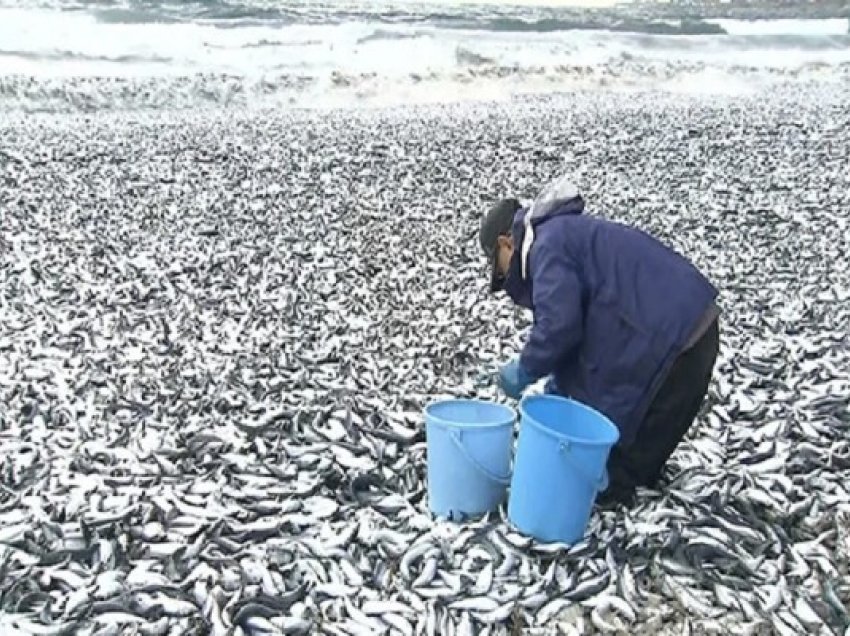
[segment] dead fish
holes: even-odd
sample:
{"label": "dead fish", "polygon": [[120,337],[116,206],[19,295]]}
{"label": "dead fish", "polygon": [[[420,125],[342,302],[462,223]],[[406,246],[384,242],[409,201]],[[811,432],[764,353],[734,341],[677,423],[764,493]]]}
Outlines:
{"label": "dead fish", "polygon": [[[675,624],[692,633],[847,631],[847,589],[840,577],[848,540],[846,509],[850,445],[846,434],[848,282],[847,209],[844,88],[807,86],[805,97],[779,87],[766,99],[572,95],[569,100],[528,97],[511,104],[368,112],[234,111],[224,103],[203,113],[170,108],[176,99],[249,100],[253,92],[231,77],[177,78],[166,92],[159,78],[13,78],[0,76],[0,110],[22,103],[86,110],[84,128],[67,117],[17,113],[0,123],[0,147],[15,150],[0,160],[0,458],[0,633],[190,633],[201,625],[210,633],[481,634],[619,631],[658,633]],[[428,510],[426,404],[442,397],[504,398],[488,378],[509,352],[519,353],[531,316],[486,293],[474,210],[497,190],[531,191],[563,147],[579,153],[595,206],[676,246],[716,281],[723,307],[721,348],[707,398],[694,425],[669,460],[658,488],[639,490],[632,507],[594,508],[585,536],[574,545],[541,543],[512,528],[505,504],[482,518],[447,524]],[[137,98],[155,106],[155,112],[99,113]],[[632,59],[606,63],[618,74],[643,73]],[[691,73],[672,58],[663,74]],[[276,78],[271,95],[297,79]],[[641,169],[634,157],[652,157],[652,170]]]}

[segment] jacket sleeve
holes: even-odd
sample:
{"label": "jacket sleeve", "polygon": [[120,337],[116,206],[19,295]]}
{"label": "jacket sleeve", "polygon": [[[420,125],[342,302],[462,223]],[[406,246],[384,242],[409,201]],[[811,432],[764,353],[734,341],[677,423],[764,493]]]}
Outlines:
{"label": "jacket sleeve", "polygon": [[553,373],[577,347],[581,341],[583,325],[582,294],[581,282],[574,262],[560,250],[541,243],[533,255],[534,259],[530,271],[532,282],[533,326],[520,357],[520,365],[534,377],[539,378]]}

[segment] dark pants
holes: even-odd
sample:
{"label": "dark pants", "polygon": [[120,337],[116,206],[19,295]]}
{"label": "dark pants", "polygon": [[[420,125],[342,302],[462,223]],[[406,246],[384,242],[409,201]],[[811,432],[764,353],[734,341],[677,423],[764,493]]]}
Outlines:
{"label": "dark pants", "polygon": [[627,448],[613,447],[608,462],[609,488],[597,498],[603,504],[607,501],[630,501],[636,486],[654,487],[660,478],[663,467],[696,418],[706,395],[719,349],[719,325],[716,319],[699,340],[689,349],[682,353],[674,363],[651,404],[634,442]]}

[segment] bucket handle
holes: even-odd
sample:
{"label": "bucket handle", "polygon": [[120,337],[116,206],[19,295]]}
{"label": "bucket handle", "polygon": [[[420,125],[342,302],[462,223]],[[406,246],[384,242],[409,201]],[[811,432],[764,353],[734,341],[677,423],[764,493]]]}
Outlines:
{"label": "bucket handle", "polygon": [[[603,468],[602,474],[596,478],[591,477],[575,463],[571,462],[573,469],[580,473],[583,478],[595,486],[597,492],[603,492],[608,488],[609,482],[608,474],[607,470]],[[559,450],[562,455],[566,456],[570,448],[570,442],[565,440],[559,441]]]}
{"label": "bucket handle", "polygon": [[511,480],[509,475],[504,477],[498,476],[482,465],[470,455],[468,451],[462,442],[461,432],[453,429],[449,434],[456,447],[467,461],[471,464],[481,473],[489,479],[494,482],[501,485],[509,485]]}

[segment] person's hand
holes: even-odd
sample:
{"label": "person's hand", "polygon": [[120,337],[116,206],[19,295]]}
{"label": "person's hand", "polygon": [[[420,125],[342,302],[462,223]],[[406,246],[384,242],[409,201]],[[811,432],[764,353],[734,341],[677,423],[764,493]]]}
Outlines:
{"label": "person's hand", "polygon": [[515,360],[501,367],[499,374],[500,387],[508,397],[515,399],[519,399],[522,393],[535,379],[523,369],[518,360]]}

